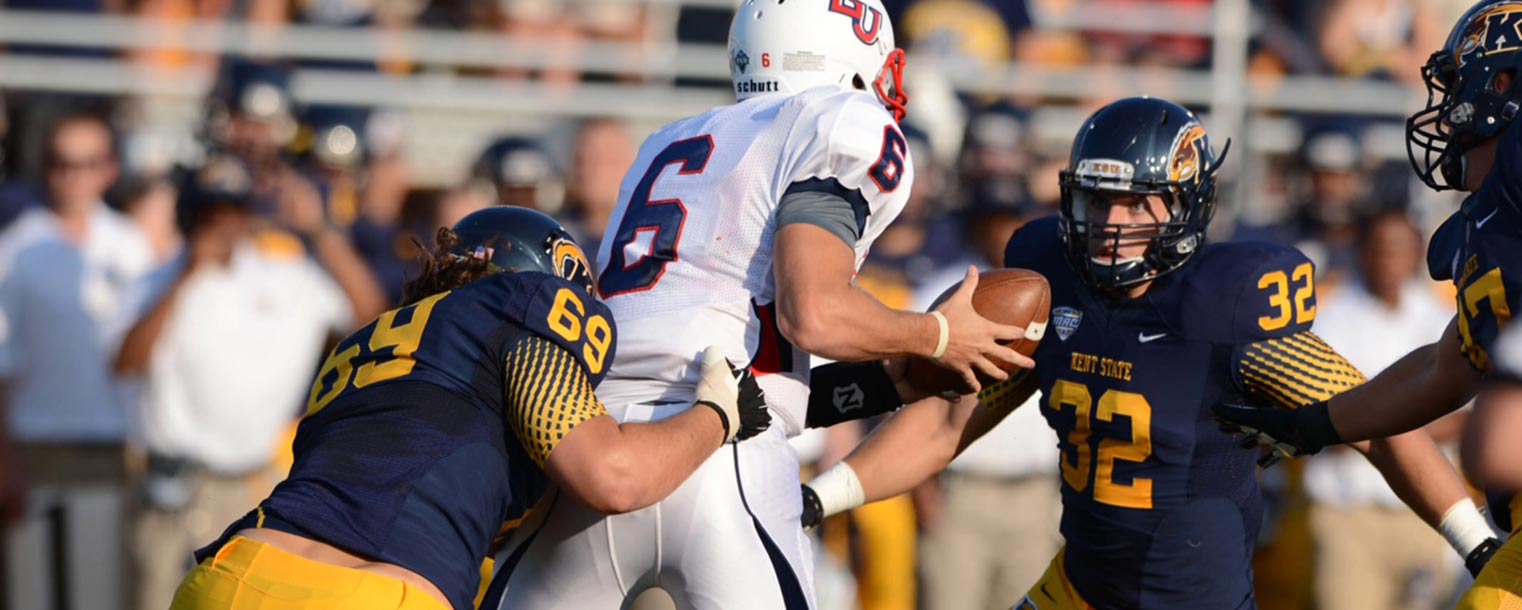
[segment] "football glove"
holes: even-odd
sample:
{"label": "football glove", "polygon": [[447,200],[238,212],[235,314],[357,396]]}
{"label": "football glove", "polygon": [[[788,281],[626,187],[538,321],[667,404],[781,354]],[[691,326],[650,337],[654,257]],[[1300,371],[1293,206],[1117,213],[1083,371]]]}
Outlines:
{"label": "football glove", "polygon": [[1259,465],[1266,468],[1276,463],[1284,457],[1298,457],[1318,453],[1322,448],[1343,442],[1331,422],[1327,403],[1323,401],[1292,410],[1267,407],[1258,407],[1230,404],[1216,404],[1212,410],[1222,423],[1221,430],[1231,434],[1245,434],[1249,437],[1243,443],[1243,447],[1266,446],[1272,450],[1259,459]]}
{"label": "football glove", "polygon": [[823,508],[821,499],[812,487],[806,484],[801,486],[803,507],[801,521],[803,529],[809,530],[819,526],[823,519]]}
{"label": "football glove", "polygon": [[1496,552],[1502,547],[1502,542],[1498,538],[1492,537],[1482,543],[1468,554],[1465,559],[1465,565],[1472,577],[1478,577],[1480,572]]}
{"label": "football glove", "polygon": [[701,368],[701,375],[694,402],[711,408],[719,415],[725,431],[724,442],[742,441],[761,433],[770,427],[771,415],[766,405],[764,395],[756,381],[752,372],[748,370],[736,371],[717,346],[710,346],[704,350]]}

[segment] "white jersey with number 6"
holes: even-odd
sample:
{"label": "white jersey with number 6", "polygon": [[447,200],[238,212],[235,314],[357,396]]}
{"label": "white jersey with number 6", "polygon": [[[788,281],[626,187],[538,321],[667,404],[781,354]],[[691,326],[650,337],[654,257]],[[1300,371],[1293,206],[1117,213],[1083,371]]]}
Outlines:
{"label": "white jersey with number 6", "polygon": [[779,334],[771,306],[776,294],[772,263],[778,204],[790,189],[832,192],[851,202],[861,238],[854,245],[858,268],[872,243],[902,210],[912,186],[913,172],[907,144],[892,116],[871,93],[821,86],[792,96],[761,96],[668,125],[647,139],[623,182],[618,205],[598,253],[599,292],[616,317],[620,331],[612,368],[597,394],[620,421],[622,407],[635,403],[689,400],[699,374],[693,359],[709,344],[720,346],[732,362],[750,364],[789,435],[802,431],[807,401],[808,355],[791,347]]}

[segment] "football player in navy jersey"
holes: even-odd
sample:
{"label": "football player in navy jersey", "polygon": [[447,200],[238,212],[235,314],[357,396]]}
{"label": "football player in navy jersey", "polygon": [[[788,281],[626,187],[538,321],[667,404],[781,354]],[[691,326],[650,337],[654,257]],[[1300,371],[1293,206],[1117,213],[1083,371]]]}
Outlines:
{"label": "football player in navy jersey", "polygon": [[[1461,206],[1433,235],[1428,255],[1429,272],[1434,279],[1452,281],[1457,290],[1457,314],[1439,341],[1408,354],[1358,390],[1293,413],[1225,405],[1218,408],[1221,416],[1280,444],[1288,454],[1310,454],[1328,445],[1412,430],[1461,407],[1477,394],[1492,373],[1492,353],[1498,336],[1522,301],[1522,136],[1514,123],[1522,103],[1522,88],[1515,85],[1522,59],[1522,3],[1511,0],[1481,0],[1460,17],[1442,48],[1431,55],[1422,72],[1429,94],[1426,106],[1407,120],[1407,139],[1411,162],[1420,179],[1435,190],[1462,190],[1470,193]],[[1471,569],[1496,555],[1463,600],[1460,608],[1491,608],[1522,600],[1522,507],[1512,486],[1489,484],[1488,479],[1501,478],[1477,466],[1506,462],[1485,457],[1488,451],[1504,451],[1522,431],[1513,426],[1487,424],[1486,401],[1481,401],[1469,423],[1464,453],[1476,482],[1486,489],[1495,523],[1512,532],[1511,541],[1497,552],[1494,542],[1470,557]]]}
{"label": "football player in navy jersey", "polygon": [[582,503],[608,514],[638,509],[663,498],[724,443],[754,436],[770,425],[762,394],[749,374],[735,374],[723,357],[705,353],[695,403],[704,405],[658,423],[617,424],[592,392],[614,357],[615,327],[608,309],[588,293],[593,281],[583,252],[559,224],[541,213],[521,208],[497,207],[473,213],[439,236],[438,249],[406,291],[405,303],[336,345],[316,378],[295,441],[293,470],[265,501],[198,554],[201,563],[187,576],[175,598],[173,609],[471,608],[478,593],[480,566],[495,536],[524,515],[553,484]]}
{"label": "football player in navy jersey", "polygon": [[[984,390],[977,401],[961,401],[949,408],[934,398],[905,407],[841,464],[805,488],[807,514],[825,514],[902,492],[932,474],[1039,389],[1041,412],[1058,434],[1064,507],[1061,528],[1067,544],[1017,609],[1253,609],[1251,559],[1262,510],[1255,469],[1256,441],[1222,433],[1210,407],[1230,401],[1298,409],[1363,383],[1363,375],[1309,330],[1316,313],[1313,265],[1294,248],[1264,243],[1204,244],[1204,234],[1213,213],[1216,173],[1221,165],[1201,124],[1185,108],[1157,98],[1128,98],[1103,107],[1081,126],[1061,181],[1063,203],[1059,216],[1026,224],[1009,241],[1004,264],[1041,272],[1051,285],[1051,323],[1031,371]],[[1359,447],[1386,473],[1398,494],[1431,524],[1466,495],[1458,476],[1425,433],[1417,432]]]}

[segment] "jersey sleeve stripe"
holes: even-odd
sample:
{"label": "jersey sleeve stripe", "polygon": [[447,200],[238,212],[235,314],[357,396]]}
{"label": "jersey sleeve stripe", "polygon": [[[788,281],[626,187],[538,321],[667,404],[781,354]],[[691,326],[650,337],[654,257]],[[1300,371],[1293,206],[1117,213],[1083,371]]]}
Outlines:
{"label": "jersey sleeve stripe", "polygon": [[592,391],[590,381],[573,354],[546,339],[535,336],[525,336],[517,341],[507,357],[505,386],[507,418],[513,432],[531,458],[542,468],[553,451],[571,430],[583,422],[607,413]]}
{"label": "jersey sleeve stripe", "polygon": [[1296,408],[1328,399],[1337,394],[1362,384],[1366,379],[1354,366],[1318,337],[1306,331],[1289,336],[1258,341],[1248,345],[1242,350],[1235,364],[1248,391],[1260,394],[1283,407]]}
{"label": "jersey sleeve stripe", "polygon": [[1318,359],[1292,347],[1284,344],[1281,340],[1278,345],[1253,345],[1246,353],[1247,358],[1260,361],[1270,361],[1284,371],[1310,377],[1311,382],[1345,389],[1362,383],[1364,379],[1360,373],[1345,363]]}

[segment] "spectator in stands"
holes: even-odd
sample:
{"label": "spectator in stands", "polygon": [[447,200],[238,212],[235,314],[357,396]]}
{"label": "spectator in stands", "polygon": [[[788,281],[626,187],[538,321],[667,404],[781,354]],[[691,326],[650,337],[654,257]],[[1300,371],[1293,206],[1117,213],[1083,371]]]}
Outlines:
{"label": "spectator in stands", "polygon": [[151,245],[129,220],[106,206],[102,198],[118,174],[112,129],[101,117],[67,116],[50,127],[45,143],[47,206],[28,210],[0,236],[0,403],[16,453],[6,463],[21,465],[30,488],[24,516],[7,530],[7,593],[10,608],[46,609],[67,607],[109,610],[124,607],[123,498],[125,475],[123,444],[128,419],[117,388],[110,374],[110,363],[125,327],[124,289],[151,268]]}
{"label": "spectator in stands", "polygon": [[565,182],[557,163],[539,142],[529,137],[509,136],[496,139],[478,156],[471,170],[471,185],[489,194],[496,204],[526,207],[552,215],[558,215],[564,206],[566,193]]}
{"label": "spectator in stands", "polygon": [[597,252],[617,203],[622,180],[637,156],[637,146],[627,126],[617,119],[595,119],[583,123],[578,130],[572,155],[571,178],[562,222],[587,252]]}
{"label": "spectator in stands", "polygon": [[143,504],[133,527],[138,609],[168,608],[181,578],[192,566],[191,553],[220,534],[220,527],[247,512],[271,491],[279,476],[271,467],[281,435],[298,416],[327,338],[353,330],[357,305],[322,268],[304,254],[300,239],[262,223],[250,212],[252,174],[235,159],[224,157],[194,175],[180,201],[180,221],[187,231],[186,246],[178,258],[140,281],[132,301],[142,317],[126,336],[115,363],[118,374],[142,377],[144,390],[138,411],[148,468],[138,490]]}
{"label": "spectator in stands", "polygon": [[1318,40],[1321,53],[1332,72],[1340,76],[1397,79],[1415,84],[1420,82],[1420,68],[1426,62],[1428,49],[1439,48],[1446,33],[1443,24],[1450,23],[1437,15],[1435,0],[1334,0],[1328,4],[1319,26]]}
{"label": "spectator in stands", "polygon": [[[925,610],[952,610],[999,607],[1019,598],[1037,581],[1062,544],[1058,528],[1061,507],[1056,454],[1050,450],[1057,440],[1039,412],[1039,397],[1030,400],[952,462],[936,483],[927,484],[938,498],[922,501],[920,566]],[[987,269],[1002,267],[1004,250],[1009,238],[1023,223],[1046,214],[1021,191],[1012,192],[984,182],[964,216],[963,255],[929,277],[916,294],[915,310],[927,310],[942,291],[962,278],[969,263]]]}
{"label": "spectator in stands", "polygon": [[[1433,609],[1448,599],[1454,575],[1446,542],[1401,504],[1378,471],[1357,453],[1343,448],[1307,458],[1304,485],[1311,501],[1311,526],[1314,543],[1315,595],[1317,607],[1345,610]],[[1431,282],[1423,278],[1422,234],[1403,211],[1384,211],[1365,221],[1359,243],[1359,281],[1320,302],[1314,331],[1370,378],[1407,352],[1438,339],[1452,315],[1452,304],[1436,298]],[[1430,424],[1427,428],[1436,441],[1451,448],[1462,428],[1463,412]]]}
{"label": "spectator in stands", "polygon": [[1342,277],[1353,272],[1357,257],[1358,222],[1369,200],[1371,164],[1364,147],[1362,128],[1350,120],[1308,126],[1296,157],[1296,166],[1287,188],[1292,216],[1284,224],[1239,227],[1236,238],[1275,241],[1296,246],[1316,264],[1319,280],[1325,289],[1335,286]]}
{"label": "spectator in stands", "polygon": [[176,224],[176,202],[178,194],[176,187],[168,178],[148,177],[132,181],[122,190],[122,211],[129,217],[148,240],[153,254],[153,262],[155,266],[166,262],[179,251],[183,238]]}

